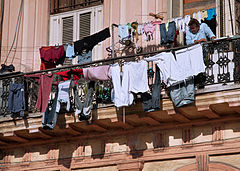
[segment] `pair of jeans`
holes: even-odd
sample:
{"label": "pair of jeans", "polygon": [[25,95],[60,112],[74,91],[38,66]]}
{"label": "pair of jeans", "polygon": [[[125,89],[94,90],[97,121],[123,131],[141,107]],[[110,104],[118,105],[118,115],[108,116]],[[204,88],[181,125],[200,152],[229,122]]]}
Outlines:
{"label": "pair of jeans", "polygon": [[174,104],[175,107],[181,107],[181,106],[189,104],[194,102],[195,98],[194,80],[195,79],[191,78],[189,79],[184,81],[180,83],[169,87],[170,91],[170,95],[171,99]]}
{"label": "pair of jeans", "polygon": [[78,55],[78,64],[84,64],[90,62],[92,62],[92,51],[90,50],[87,52],[83,53],[80,55]]}
{"label": "pair of jeans", "polygon": [[90,81],[90,83],[88,85],[88,90],[86,96],[86,98],[84,102],[81,102],[80,98],[78,94],[78,89],[76,84],[72,83],[74,92],[74,97],[76,109],[75,114],[78,115],[80,121],[85,120],[86,120],[90,119],[91,115],[91,106],[93,98],[95,82],[94,81]]}
{"label": "pair of jeans", "polygon": [[12,114],[12,116],[16,115],[14,114],[20,112],[20,116],[24,117],[24,111],[26,107],[25,104],[24,86],[24,84],[20,84],[10,83],[9,93],[8,100],[8,109]]}
{"label": "pair of jeans", "polygon": [[58,115],[56,111],[57,104],[58,94],[58,90],[55,95],[55,96],[54,100],[52,104],[50,103],[48,103],[48,106],[46,110],[43,115],[42,120],[42,125],[44,129],[46,129],[53,130],[56,125]]}
{"label": "pair of jeans", "polygon": [[152,90],[152,95],[146,92],[141,94],[142,100],[142,105],[144,112],[148,112],[161,109],[160,108],[160,100],[161,90],[161,86],[160,71],[157,65],[156,66],[155,80],[154,82]]}
{"label": "pair of jeans", "polygon": [[174,41],[176,29],[176,26],[175,21],[171,21],[173,22],[169,22],[168,29],[168,31],[166,31],[166,24],[164,23],[160,24],[160,30],[161,40],[161,44],[173,43]]}

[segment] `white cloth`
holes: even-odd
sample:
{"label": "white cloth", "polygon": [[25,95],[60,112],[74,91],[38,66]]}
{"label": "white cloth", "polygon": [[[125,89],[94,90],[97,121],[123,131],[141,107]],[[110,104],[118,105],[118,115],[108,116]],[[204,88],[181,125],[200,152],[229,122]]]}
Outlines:
{"label": "white cloth", "polygon": [[147,73],[148,65],[146,61],[142,60],[138,62],[130,62],[126,64],[126,67],[128,67],[129,77],[129,91],[135,93],[143,93],[148,91],[149,90],[148,81],[148,77]]}
{"label": "white cloth", "polygon": [[180,76],[178,75],[180,74],[178,70],[177,63],[172,53],[170,52],[163,52],[149,58],[144,59],[147,61],[155,61],[160,70],[161,80],[163,80],[167,86],[169,86],[177,80],[178,80]]}
{"label": "white cloth", "polygon": [[128,25],[127,24],[125,25],[119,25],[118,28],[118,36],[122,39],[127,38],[129,36]]}
{"label": "white cloth", "polygon": [[182,81],[190,77],[191,76],[196,75],[202,72],[205,72],[205,66],[203,61],[202,46],[199,44],[188,48],[180,49],[182,50],[175,51],[176,56],[176,60],[174,56],[171,52],[164,52],[156,55],[152,57],[144,59],[147,61],[155,61],[160,70],[162,80],[164,81],[168,88],[171,85]]}
{"label": "white cloth", "polygon": [[196,19],[197,19],[197,16],[195,12],[193,14],[193,18]]}
{"label": "white cloth", "polygon": [[133,102],[133,95],[130,91],[129,93],[129,82],[128,67],[124,65],[123,67],[123,71],[121,74],[120,70],[120,66],[117,64],[113,64],[110,68],[114,90],[114,97],[113,101],[116,107],[128,106],[132,104]]}
{"label": "white cloth", "polygon": [[177,65],[180,75],[179,75],[180,77],[175,81],[180,81],[185,79],[191,76],[193,76],[205,71],[205,67],[204,63],[203,58],[202,46],[199,44],[191,47],[182,49],[177,51],[175,51]]}
{"label": "white cloth", "polygon": [[186,27],[188,25],[191,19],[191,16],[190,15],[186,15],[184,18],[184,23],[185,21]]}
{"label": "white cloth", "polygon": [[66,110],[69,111],[70,109],[69,93],[70,80],[67,81],[59,83],[58,88],[58,95],[56,107],[56,112],[59,112],[60,110],[60,103],[67,103],[67,105]]}
{"label": "white cloth", "polygon": [[141,35],[144,33],[144,25],[143,24],[139,24],[137,30],[138,34]]}
{"label": "white cloth", "polygon": [[197,19],[199,22],[200,24],[201,22],[201,17],[202,19],[201,14],[201,12],[199,10],[197,13]]}

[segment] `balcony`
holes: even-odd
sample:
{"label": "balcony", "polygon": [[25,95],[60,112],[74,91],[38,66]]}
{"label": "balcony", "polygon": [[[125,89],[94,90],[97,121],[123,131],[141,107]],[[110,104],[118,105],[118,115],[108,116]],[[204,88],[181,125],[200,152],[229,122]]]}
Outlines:
{"label": "balcony", "polygon": [[[46,130],[42,128],[42,114],[35,109],[38,92],[38,84],[33,80],[24,76],[24,75],[40,73],[52,73],[66,70],[70,68],[80,68],[110,64],[121,61],[132,61],[156,55],[161,52],[180,49],[185,47],[174,48],[157,51],[149,53],[144,53],[131,56],[125,56],[92,62],[87,64],[70,66],[29,73],[13,73],[4,75],[0,77],[0,126],[1,130],[0,135],[0,148],[10,148],[23,146],[30,142],[33,144],[43,144],[49,142],[53,142],[70,141],[74,139],[88,138],[93,137],[97,138],[107,134],[112,135],[119,135],[123,134],[127,131],[132,133],[136,132],[140,129],[144,131],[175,128],[196,125],[202,125],[212,123],[227,122],[240,120],[240,94],[238,81],[240,81],[240,38],[227,38],[212,42],[208,42],[202,47],[207,49],[208,55],[206,63],[206,78],[205,87],[200,89],[196,88],[195,104],[185,106],[178,108],[174,108],[173,104],[168,95],[166,89],[162,89],[161,110],[147,113],[143,112],[141,105],[140,99],[136,99],[135,105],[118,109],[111,103],[100,103],[97,99],[97,93],[95,93],[93,104],[92,117],[89,121],[79,121],[74,114],[74,108],[71,108],[70,112],[62,111],[59,113],[56,127],[52,130]],[[24,117],[19,117],[11,118],[8,109],[8,99],[10,82],[21,83],[25,84],[26,111]],[[112,87],[111,81],[98,82],[97,86],[108,88]],[[80,79],[79,87],[83,90],[87,83],[84,79]],[[71,106],[74,106],[74,99],[70,89],[70,98]],[[57,86],[52,86],[52,93],[56,92]],[[54,81],[60,81],[61,78],[55,75]],[[153,81],[153,77],[149,77],[150,88]],[[149,68],[153,67],[153,62],[148,63]],[[84,99],[84,93],[78,95]]]}

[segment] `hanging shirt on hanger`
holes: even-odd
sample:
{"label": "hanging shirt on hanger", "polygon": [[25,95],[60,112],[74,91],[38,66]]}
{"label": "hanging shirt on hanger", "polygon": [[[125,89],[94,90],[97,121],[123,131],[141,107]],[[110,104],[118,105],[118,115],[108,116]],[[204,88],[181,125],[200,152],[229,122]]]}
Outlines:
{"label": "hanging shirt on hanger", "polygon": [[128,29],[129,26],[127,24],[123,25],[119,24],[118,29],[118,35],[120,38],[121,39],[127,38],[129,35],[129,27]]}
{"label": "hanging shirt on hanger", "polygon": [[211,20],[215,17],[217,16],[215,9],[216,8],[211,8],[207,10],[207,15],[209,16],[205,19],[207,20]]}

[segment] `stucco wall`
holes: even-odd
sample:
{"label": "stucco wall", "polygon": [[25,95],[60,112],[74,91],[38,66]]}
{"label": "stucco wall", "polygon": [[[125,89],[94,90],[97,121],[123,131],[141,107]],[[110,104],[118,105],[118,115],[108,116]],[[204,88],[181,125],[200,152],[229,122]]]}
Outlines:
{"label": "stucco wall", "polygon": [[[40,70],[40,64],[39,47],[48,45],[48,25],[49,15],[48,0],[24,0],[23,3],[21,22],[20,21],[19,31],[16,35],[16,39],[12,51],[7,60],[7,65],[12,64],[15,66],[16,71],[20,71],[20,70],[25,72],[35,70]],[[5,61],[6,57],[14,39],[14,36],[17,22],[18,14],[20,8],[21,0],[6,0],[5,3],[3,25],[3,29],[1,53],[1,64]]]}

